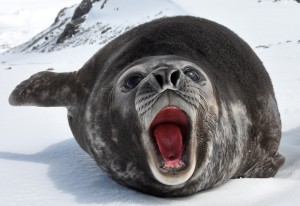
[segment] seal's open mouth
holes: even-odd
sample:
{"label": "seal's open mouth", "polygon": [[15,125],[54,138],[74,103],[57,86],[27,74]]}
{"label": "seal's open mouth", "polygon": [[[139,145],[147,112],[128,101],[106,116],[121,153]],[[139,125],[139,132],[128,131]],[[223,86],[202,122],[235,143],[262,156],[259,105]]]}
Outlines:
{"label": "seal's open mouth", "polygon": [[161,156],[164,162],[163,169],[171,169],[175,168],[178,169],[186,165],[182,162],[182,156],[184,149],[186,140],[189,134],[189,122],[186,114],[180,109],[174,106],[170,106],[162,109],[156,116],[152,122],[150,126],[151,135],[155,141]]}

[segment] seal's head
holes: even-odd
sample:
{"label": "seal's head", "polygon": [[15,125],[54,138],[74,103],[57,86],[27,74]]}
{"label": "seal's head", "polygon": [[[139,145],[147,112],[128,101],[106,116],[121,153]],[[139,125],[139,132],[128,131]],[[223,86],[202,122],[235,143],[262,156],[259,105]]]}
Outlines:
{"label": "seal's head", "polygon": [[[197,65],[181,57],[175,56],[154,56],[140,59],[129,65],[120,76],[114,89],[112,101],[112,109],[118,113],[118,117],[122,119],[126,122],[125,128],[138,125],[139,129],[136,135],[142,148],[146,158],[142,160],[151,170],[151,176],[161,183],[167,185],[177,185],[184,184],[193,175],[197,162],[200,167],[206,160],[207,146],[206,129],[212,117],[216,118],[218,114],[217,103],[211,82],[203,70]],[[134,122],[125,120],[130,116],[133,116]]]}
{"label": "seal's head", "polygon": [[78,72],[66,73],[40,72],[22,83],[11,93],[10,104],[15,105],[64,106],[68,108],[68,118],[71,129],[79,145],[93,157],[104,171],[119,183],[141,191],[160,196],[184,196],[216,186],[231,178],[242,177],[273,177],[285,159],[277,152],[281,133],[281,123],[271,82],[267,73],[260,61],[248,45],[227,28],[203,19],[191,17],[173,17],[153,21],[135,28],[115,39],[94,55]]}

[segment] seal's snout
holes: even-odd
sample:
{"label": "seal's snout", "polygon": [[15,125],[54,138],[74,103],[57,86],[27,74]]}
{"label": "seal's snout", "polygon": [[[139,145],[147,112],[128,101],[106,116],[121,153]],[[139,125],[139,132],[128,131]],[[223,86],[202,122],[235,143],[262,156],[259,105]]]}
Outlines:
{"label": "seal's snout", "polygon": [[167,68],[156,69],[156,70],[152,72],[152,78],[150,78],[152,85],[155,85],[157,90],[161,90],[170,89],[175,90],[180,88],[181,87],[182,79],[182,75],[180,71],[179,70],[167,67]]}

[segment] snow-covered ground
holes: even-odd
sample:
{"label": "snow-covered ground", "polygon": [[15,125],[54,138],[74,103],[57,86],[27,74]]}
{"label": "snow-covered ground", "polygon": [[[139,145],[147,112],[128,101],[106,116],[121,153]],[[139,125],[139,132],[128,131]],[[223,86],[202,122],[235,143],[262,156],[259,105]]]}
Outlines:
{"label": "snow-covered ground", "polygon": [[[280,2],[248,0],[188,0],[173,0],[180,6],[192,15],[204,17],[218,22],[230,28],[247,41],[264,63],[272,79],[281,115],[283,126],[283,132],[280,151],[286,158],[286,163],[274,178],[264,179],[238,179],[232,180],[216,188],[185,198],[166,199],[158,198],[136,192],[119,185],[107,177],[96,165],[90,157],[81,150],[73,138],[68,126],[65,108],[12,107],[8,105],[8,97],[10,93],[17,84],[36,72],[52,68],[57,72],[78,70],[85,61],[97,50],[97,46],[83,46],[50,53],[8,54],[0,55],[0,202],[0,206],[13,205],[27,206],[42,205],[171,205],[287,205],[300,206],[300,71],[300,4],[292,0],[281,0]],[[12,0],[8,1],[0,0],[0,44],[16,45],[30,38],[36,33],[50,25],[61,8],[77,3],[81,0]]]}

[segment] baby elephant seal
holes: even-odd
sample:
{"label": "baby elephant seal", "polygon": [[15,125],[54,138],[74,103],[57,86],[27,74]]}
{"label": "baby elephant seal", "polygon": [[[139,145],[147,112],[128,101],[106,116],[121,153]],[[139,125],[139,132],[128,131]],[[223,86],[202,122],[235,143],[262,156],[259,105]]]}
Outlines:
{"label": "baby elephant seal", "polygon": [[156,20],[136,27],[113,40],[95,54],[79,71],[68,73],[40,72],[21,83],[12,93],[9,100],[11,105],[60,106],[68,108],[68,118],[70,127],[78,143],[98,164],[109,176],[119,183],[140,191],[158,196],[185,196],[217,186],[232,178],[252,178],[273,177],[284,162],[284,157],[277,152],[281,135],[281,122],[271,81],[262,63],[248,45],[230,30],[216,23],[200,18],[182,16]]}

